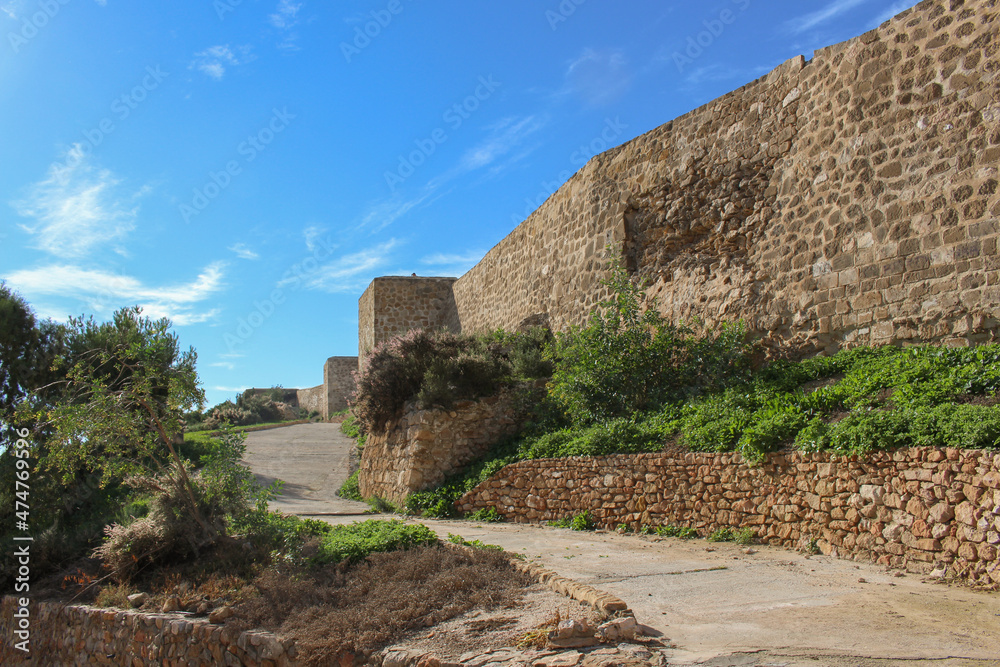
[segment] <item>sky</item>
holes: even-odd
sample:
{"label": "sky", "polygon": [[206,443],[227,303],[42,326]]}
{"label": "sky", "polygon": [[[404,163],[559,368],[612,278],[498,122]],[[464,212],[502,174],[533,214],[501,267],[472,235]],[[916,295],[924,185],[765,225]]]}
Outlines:
{"label": "sky", "polygon": [[118,308],[139,304],[150,318],[169,317],[183,346],[197,349],[199,374],[211,406],[248,387],[310,387],[321,383],[325,358],[357,355],[358,298],[373,278],[385,275],[461,276],[593,155],[617,146],[756,78],[792,57],[859,35],[915,3],[895,0],[720,0],[707,2],[578,0],[441,1],[183,0],[124,3],[117,0],[0,0],[0,279],[27,299],[39,317],[63,321],[84,314],[106,321]]}

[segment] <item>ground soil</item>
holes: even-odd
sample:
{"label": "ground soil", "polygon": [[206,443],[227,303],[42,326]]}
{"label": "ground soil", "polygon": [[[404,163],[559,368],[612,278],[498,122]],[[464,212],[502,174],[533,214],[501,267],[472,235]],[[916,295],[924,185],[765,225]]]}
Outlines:
{"label": "ground soil", "polygon": [[[671,665],[863,665],[943,665],[950,667],[1000,664],[1000,594],[932,580],[867,564],[799,553],[768,546],[741,547],[727,543],[574,531],[539,526],[420,520],[443,536],[449,532],[505,547],[565,576],[616,595],[626,602],[649,633],[675,646],[666,653]],[[366,506],[336,498],[334,492],[346,477],[352,441],[341,434],[336,425],[308,424],[248,434],[248,462],[260,476],[288,481],[285,494],[274,503],[273,508],[318,517],[333,523],[359,520]],[[476,639],[481,643],[510,641],[501,619],[516,615],[502,609],[490,615],[460,617],[433,629],[434,637],[411,637],[408,641],[468,642],[466,622],[477,621],[498,626],[497,633]],[[546,601],[535,608],[524,606],[517,610],[528,625],[547,613]]]}

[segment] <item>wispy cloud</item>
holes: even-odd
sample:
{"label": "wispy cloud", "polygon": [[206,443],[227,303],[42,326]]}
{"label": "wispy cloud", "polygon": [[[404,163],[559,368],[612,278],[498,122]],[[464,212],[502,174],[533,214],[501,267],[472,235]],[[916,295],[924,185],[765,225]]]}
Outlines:
{"label": "wispy cloud", "polygon": [[233,362],[215,362],[208,365],[212,367],[224,368],[228,370],[234,370],[236,366]]}
{"label": "wispy cloud", "polygon": [[284,34],[282,40],[279,44],[279,48],[288,49],[297,49],[296,43],[298,39],[298,34],[293,30],[299,23],[298,15],[303,5],[302,3],[297,3],[292,0],[280,0],[276,8],[275,12],[269,15],[270,24]]}
{"label": "wispy cloud", "polygon": [[490,133],[488,137],[465,153],[460,162],[460,168],[465,171],[470,171],[490,165],[496,160],[524,142],[525,139],[545,126],[545,121],[536,116],[532,115],[522,118],[506,118],[488,128]]}
{"label": "wispy cloud", "polygon": [[883,12],[876,16],[872,23],[872,27],[876,27],[881,24],[897,15],[905,10],[914,6],[915,2],[914,0],[904,0],[902,1],[896,2]]}
{"label": "wispy cloud", "polygon": [[790,32],[797,34],[807,31],[865,2],[867,0],[834,0],[823,8],[789,20],[785,25]]}
{"label": "wispy cloud", "polygon": [[145,315],[156,318],[169,317],[175,325],[195,324],[214,318],[220,312],[216,309],[196,312],[194,306],[224,288],[224,262],[216,262],[209,265],[191,282],[171,286],[155,287],[146,285],[134,277],[69,265],[53,265],[17,271],[3,277],[7,282],[24,294],[76,298],[88,303],[91,309],[100,312],[108,308],[134,304],[142,305]]}
{"label": "wispy cloud", "polygon": [[370,206],[359,224],[357,229],[368,229],[374,234],[384,229],[401,217],[430,198],[436,187],[425,187],[422,193],[412,198],[406,199],[398,195]]}
{"label": "wispy cloud", "polygon": [[20,216],[34,219],[35,223],[20,225],[24,230],[37,236],[36,247],[59,257],[76,257],[85,255],[96,245],[123,237],[134,228],[138,209],[137,200],[149,191],[145,188],[133,193],[121,193],[121,180],[109,170],[92,166],[83,152],[80,144],[75,144],[62,159],[51,166],[45,179],[29,187],[24,199],[12,203]]}
{"label": "wispy cloud", "polygon": [[228,44],[213,46],[195,54],[194,59],[189,66],[190,69],[196,69],[216,80],[222,79],[228,67],[246,64],[254,59],[250,46],[239,46],[232,48]]}
{"label": "wispy cloud", "polygon": [[7,14],[9,18],[16,20],[19,16],[22,8],[24,4],[24,0],[8,0],[8,1],[0,3],[0,10]]}
{"label": "wispy cloud", "polygon": [[445,275],[462,275],[479,262],[484,256],[486,252],[479,250],[474,250],[461,253],[438,253],[426,256],[420,259],[420,263],[426,266],[433,267],[437,273]]}
{"label": "wispy cloud", "polygon": [[303,230],[303,234],[308,251],[313,253],[317,248],[317,240],[327,231],[326,228],[316,225],[310,225]]}
{"label": "wispy cloud", "polygon": [[619,50],[595,50],[588,47],[576,58],[569,63],[565,74],[568,90],[583,98],[586,103],[592,106],[605,106],[618,100],[630,87],[632,79],[624,53]]}
{"label": "wispy cloud", "polygon": [[[308,277],[305,284],[310,289],[331,292],[348,292],[363,289],[391,259],[393,250],[402,243],[394,238],[376,246],[338,257],[320,267],[318,271]],[[296,279],[290,279],[282,282],[289,282]]]}
{"label": "wispy cloud", "polygon": [[233,252],[242,259],[255,260],[259,258],[259,254],[249,249],[247,245],[243,243],[237,243],[227,249]]}

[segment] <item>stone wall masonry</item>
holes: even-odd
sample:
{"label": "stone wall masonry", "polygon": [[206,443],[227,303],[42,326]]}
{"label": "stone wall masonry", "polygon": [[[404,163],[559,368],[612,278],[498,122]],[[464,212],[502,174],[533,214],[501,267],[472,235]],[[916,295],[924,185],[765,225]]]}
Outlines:
{"label": "stone wall masonry", "polygon": [[770,345],[811,353],[852,345],[922,341],[961,345],[996,339],[1000,312],[999,222],[1000,104],[996,75],[1000,68],[997,0],[927,0],[862,36],[815,52],[814,59],[793,58],[767,75],[592,160],[453,285],[461,330],[513,329],[530,317],[546,315],[556,330],[584,323],[603,295],[600,283],[608,267],[607,244],[637,278],[647,279],[661,311],[673,320],[699,317],[709,324],[741,318]]}
{"label": "stone wall masonry", "polygon": [[128,665],[132,667],[185,667],[189,665],[230,665],[238,667],[294,667],[298,665],[294,643],[264,632],[246,632],[238,634],[221,625],[211,624],[206,620],[189,620],[176,615],[156,614],[81,606],[68,606],[53,602],[39,602],[30,604],[30,661],[25,659],[25,654],[13,647],[15,598],[7,595],[0,605],[0,636],[0,665]]}
{"label": "stone wall masonry", "polygon": [[359,470],[359,491],[364,498],[379,497],[401,506],[411,493],[432,488],[440,484],[450,472],[479,458],[502,436],[515,432],[521,424],[514,397],[507,393],[477,401],[456,401],[451,410],[439,409],[418,410],[413,403],[409,404],[403,414],[381,434],[368,434],[361,458]]}
{"label": "stone wall masonry", "polygon": [[378,344],[395,336],[414,329],[458,328],[452,288],[456,278],[392,277],[381,277],[373,280],[359,301],[359,355],[363,366],[365,355]]}
{"label": "stone wall masonry", "polygon": [[917,448],[868,454],[864,458],[802,453],[771,454],[762,465],[748,466],[738,454],[669,451],[663,453],[523,461],[509,465],[458,500],[456,507],[465,513],[493,506],[511,522],[544,522],[588,511],[598,525],[606,528],[672,525],[696,528],[703,536],[722,527],[751,527],[762,542],[800,548],[814,539],[823,553],[923,572],[946,566],[950,573],[975,583],[1000,584],[1000,451]]}
{"label": "stone wall masonry", "polygon": [[326,409],[323,415],[326,420],[333,414],[340,412],[348,408],[349,401],[355,393],[355,385],[354,374],[358,369],[358,357],[330,357],[324,365],[324,385],[326,393]]}

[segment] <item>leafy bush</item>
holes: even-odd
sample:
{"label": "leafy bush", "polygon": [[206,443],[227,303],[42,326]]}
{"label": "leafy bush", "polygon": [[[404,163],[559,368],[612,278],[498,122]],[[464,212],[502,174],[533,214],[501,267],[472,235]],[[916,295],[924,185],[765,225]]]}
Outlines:
{"label": "leafy bush", "polygon": [[696,529],[688,527],[682,527],[671,525],[659,526],[654,529],[656,534],[659,536],[668,537],[678,537],[682,539],[690,539],[698,537]]}
{"label": "leafy bush", "polygon": [[368,520],[347,525],[332,526],[321,538],[316,555],[310,560],[313,564],[336,563],[344,561],[357,562],[376,552],[404,550],[419,546],[436,544],[438,540],[435,534],[427,527],[419,524],[409,525],[397,520],[384,521],[380,520]]}
{"label": "leafy bush", "polygon": [[544,337],[542,333],[512,334],[500,332],[486,336],[459,335],[444,331],[413,330],[376,346],[367,357],[364,371],[357,379],[357,392],[353,409],[359,427],[366,433],[380,432],[408,401],[417,399],[424,408],[435,406],[450,407],[453,401],[491,395],[518,379],[533,379],[534,375],[522,376],[517,373],[545,371],[544,364],[531,364],[532,355],[542,355],[539,346]]}
{"label": "leafy bush", "polygon": [[752,544],[755,538],[755,534],[752,528],[746,527],[741,529],[735,530],[729,527],[724,527],[712,532],[706,539],[708,542],[734,542],[741,545],[747,545]]}
{"label": "leafy bush", "polygon": [[503,547],[496,545],[483,543],[481,540],[475,539],[471,541],[467,540],[461,536],[450,533],[448,533],[448,542],[462,546],[464,546],[479,549],[486,549],[498,551],[503,551]]}
{"label": "leafy bush", "polygon": [[549,525],[561,528],[568,528],[575,531],[587,531],[595,529],[595,525],[589,513],[587,511],[574,515],[563,517],[562,519],[550,522]]}
{"label": "leafy bush", "polygon": [[670,324],[656,310],[654,300],[643,310],[644,296],[620,264],[614,264],[606,284],[613,291],[612,299],[601,303],[602,312],[596,313],[586,327],[574,329],[557,337],[555,355],[557,360],[550,393],[577,425],[620,418],[660,408],[669,402],[722,386],[732,378],[742,376],[750,366],[750,349],[743,324],[723,324],[717,332],[696,336],[692,327]]}
{"label": "leafy bush", "polygon": [[497,523],[505,521],[503,515],[498,512],[496,508],[491,506],[479,509],[469,514],[468,519],[475,521],[489,523]]}
{"label": "leafy bush", "polygon": [[356,471],[347,478],[338,491],[337,495],[343,498],[351,500],[360,501],[364,500],[360,494],[359,485],[359,471]]}

